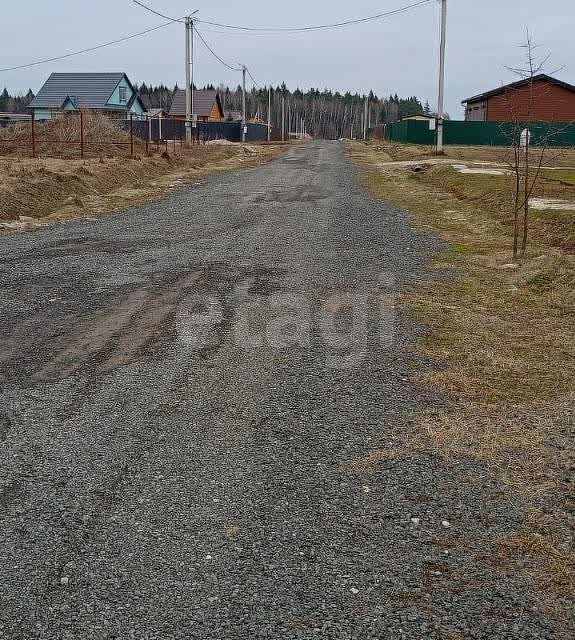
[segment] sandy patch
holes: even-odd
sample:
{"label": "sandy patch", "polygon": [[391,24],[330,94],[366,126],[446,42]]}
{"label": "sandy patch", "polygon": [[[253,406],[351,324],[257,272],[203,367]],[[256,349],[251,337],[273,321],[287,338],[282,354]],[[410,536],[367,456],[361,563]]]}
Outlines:
{"label": "sandy patch", "polygon": [[549,198],[538,197],[531,199],[530,203],[533,208],[537,210],[571,210],[575,211],[575,202],[570,202],[565,200]]}

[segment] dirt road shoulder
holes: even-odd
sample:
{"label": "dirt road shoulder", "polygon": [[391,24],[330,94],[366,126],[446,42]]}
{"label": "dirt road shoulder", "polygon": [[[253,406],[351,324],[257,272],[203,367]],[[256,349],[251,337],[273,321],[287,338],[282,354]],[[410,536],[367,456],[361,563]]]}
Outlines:
{"label": "dirt road shoulder", "polygon": [[575,529],[572,471],[575,463],[575,322],[574,318],[575,264],[575,210],[533,212],[532,240],[527,257],[518,265],[511,261],[512,221],[506,176],[462,174],[448,163],[421,165],[417,163],[392,166],[397,152],[382,145],[349,145],[348,154],[361,168],[364,181],[374,195],[413,213],[413,225],[433,232],[449,242],[450,250],[436,259],[435,268],[449,277],[430,281],[404,294],[403,311],[426,324],[429,330],[417,349],[437,363],[431,372],[422,375],[418,381],[451,397],[452,407],[421,414],[406,449],[426,449],[453,465],[464,458],[478,461],[499,480],[507,485],[524,508],[524,526],[515,535],[493,542],[492,552],[495,562],[518,561],[541,588],[561,617],[572,607],[575,582],[575,557],[571,546]]}

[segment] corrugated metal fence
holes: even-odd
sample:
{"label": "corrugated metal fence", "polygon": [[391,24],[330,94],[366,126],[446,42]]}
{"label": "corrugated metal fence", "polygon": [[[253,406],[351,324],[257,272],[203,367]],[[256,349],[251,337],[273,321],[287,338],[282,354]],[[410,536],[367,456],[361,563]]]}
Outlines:
{"label": "corrugated metal fence", "polygon": [[[134,134],[145,141],[147,135],[150,141],[179,140],[185,139],[185,124],[183,120],[154,118],[147,120],[133,120],[131,125],[129,120],[121,122],[126,131],[132,126]],[[217,121],[198,121],[196,127],[192,127],[192,136],[195,141],[204,142],[219,139],[223,139],[233,142],[241,142],[241,123],[237,122]],[[267,125],[248,123],[247,128],[246,141],[250,142],[263,141],[267,140]]]}
{"label": "corrugated metal fence", "polygon": [[[509,122],[451,121],[446,121],[444,128],[444,141],[446,145],[474,145],[511,146],[514,134],[514,124]],[[520,125],[520,129],[529,128],[532,136],[531,143],[535,146],[568,147],[575,146],[575,123],[557,123],[527,122]],[[382,134],[384,139],[394,142],[426,145],[430,146],[436,144],[436,132],[431,130],[427,121],[406,120],[384,125]]]}

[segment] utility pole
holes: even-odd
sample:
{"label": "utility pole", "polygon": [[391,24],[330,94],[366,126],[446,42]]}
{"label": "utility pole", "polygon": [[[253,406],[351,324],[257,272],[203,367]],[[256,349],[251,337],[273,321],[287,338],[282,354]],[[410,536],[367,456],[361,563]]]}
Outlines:
{"label": "utility pole", "polygon": [[271,83],[268,90],[268,142],[272,141],[271,140]]}
{"label": "utility pole", "polygon": [[193,40],[194,22],[191,16],[197,12],[197,10],[185,18],[185,58],[186,114],[185,130],[186,134],[186,141],[191,141],[192,137],[193,103]]}
{"label": "utility pole", "polygon": [[285,96],[282,95],[282,113],[281,117],[282,137],[282,142],[286,141],[285,140]]}
{"label": "utility pole", "polygon": [[364,111],[363,126],[363,139],[367,141],[368,119],[368,101],[369,99],[367,95],[365,99]]}
{"label": "utility pole", "polygon": [[192,122],[194,119],[194,27],[194,22],[193,18],[190,18],[190,29],[191,51],[190,61],[191,73],[191,81],[190,85],[191,101],[190,99],[191,107],[191,112]]}
{"label": "utility pole", "polygon": [[242,142],[246,142],[246,129],[247,125],[246,110],[246,71],[247,69],[245,65],[242,65],[242,119],[242,137],[241,135]]}
{"label": "utility pole", "polygon": [[444,147],[443,143],[444,125],[444,98],[445,76],[445,63],[446,41],[447,6],[447,0],[441,0],[442,4],[441,27],[440,63],[439,76],[439,93],[438,102],[437,125],[437,154],[443,153]]}
{"label": "utility pole", "polygon": [[186,114],[185,131],[186,137],[186,141],[190,142],[192,137],[191,134],[192,104],[191,79],[191,67],[190,63],[191,59],[191,54],[190,50],[191,42],[191,36],[190,36],[192,20],[189,16],[185,18],[185,68]]}

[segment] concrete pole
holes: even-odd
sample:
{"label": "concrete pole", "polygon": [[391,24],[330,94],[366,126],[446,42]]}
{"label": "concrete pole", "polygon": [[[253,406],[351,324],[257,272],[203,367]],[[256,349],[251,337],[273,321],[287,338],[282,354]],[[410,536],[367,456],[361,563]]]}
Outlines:
{"label": "concrete pole", "polygon": [[241,136],[242,142],[245,142],[246,136],[245,129],[247,125],[246,108],[246,87],[245,89],[246,81],[246,67],[244,64],[242,67],[242,132]]}
{"label": "concrete pole", "polygon": [[271,83],[268,90],[268,142],[272,141],[271,140]]}
{"label": "concrete pole", "polygon": [[439,80],[438,109],[437,117],[438,119],[437,126],[437,153],[443,153],[444,149],[443,138],[444,140],[444,100],[445,78],[445,65],[446,43],[447,6],[447,0],[442,0],[441,31],[440,57]]}
{"label": "concrete pole", "polygon": [[282,96],[282,107],[281,126],[282,132],[281,137],[283,143],[285,140],[285,98],[286,97]]}
{"label": "concrete pole", "polygon": [[191,51],[190,63],[191,71],[191,81],[190,85],[191,99],[191,115],[193,120],[194,110],[194,22],[192,18],[190,21],[190,29]]}
{"label": "concrete pole", "polygon": [[186,141],[191,142],[191,131],[192,107],[191,82],[190,53],[190,33],[191,19],[186,16],[185,23],[185,75],[186,107],[186,118],[185,127]]}

